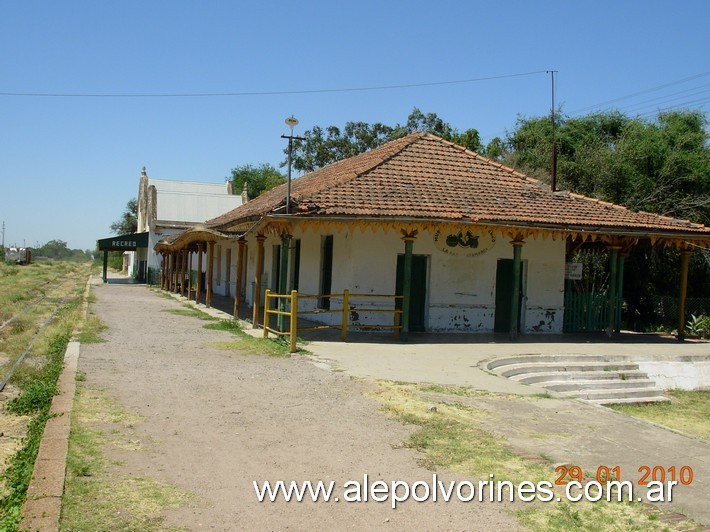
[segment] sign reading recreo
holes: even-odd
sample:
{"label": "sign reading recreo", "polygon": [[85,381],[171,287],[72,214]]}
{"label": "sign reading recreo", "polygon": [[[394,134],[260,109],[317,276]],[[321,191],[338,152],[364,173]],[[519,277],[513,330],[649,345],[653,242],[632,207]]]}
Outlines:
{"label": "sign reading recreo", "polygon": [[583,273],[583,263],[565,263],[565,279],[574,280],[581,280]]}

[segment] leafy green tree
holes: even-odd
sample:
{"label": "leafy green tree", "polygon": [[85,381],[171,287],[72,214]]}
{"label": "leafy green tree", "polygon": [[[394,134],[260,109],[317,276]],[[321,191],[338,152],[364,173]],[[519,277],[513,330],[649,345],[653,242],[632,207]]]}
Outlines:
{"label": "leafy green tree", "polygon": [[486,156],[493,160],[500,161],[508,155],[508,149],[504,140],[499,137],[494,137],[486,146],[484,152]]}
{"label": "leafy green tree", "polygon": [[415,107],[404,125],[391,126],[380,123],[369,124],[364,122],[347,122],[343,129],[332,125],[324,128],[316,126],[302,134],[306,141],[294,141],[293,166],[297,171],[309,172],[337,161],[345,159],[375,148],[391,140],[405,136],[416,131],[426,131],[476,151],[483,151],[478,131],[472,128],[461,133],[434,113],[425,114]]}
{"label": "leafy green tree", "polygon": [[[634,210],[643,210],[710,224],[710,150],[708,143],[707,120],[700,112],[681,112],[661,113],[654,121],[628,117],[618,112],[592,114],[578,118],[560,117],[556,134],[558,150],[558,180],[560,188],[624,205]],[[552,144],[552,132],[549,117],[518,119],[517,127],[507,138],[508,152],[502,160],[525,173],[545,180],[549,179]]]}
{"label": "leafy green tree", "polygon": [[245,164],[232,169],[231,176],[226,179],[232,182],[234,193],[241,193],[245,184],[246,184],[249,197],[254,198],[260,195],[264,192],[286,181],[286,177],[270,164],[262,164],[258,166],[253,166],[249,164]]}
{"label": "leafy green tree", "polygon": [[121,218],[110,225],[110,230],[117,235],[135,233],[137,229],[137,198],[132,198],[127,202],[125,210],[121,216]]}
{"label": "leafy green tree", "polygon": [[294,141],[293,148],[293,166],[296,171],[309,172],[337,161],[345,159],[379,146],[391,139],[395,129],[380,123],[370,124],[362,122],[347,122],[343,130],[335,126],[328,126],[325,130],[318,125],[303,134],[304,141]]}

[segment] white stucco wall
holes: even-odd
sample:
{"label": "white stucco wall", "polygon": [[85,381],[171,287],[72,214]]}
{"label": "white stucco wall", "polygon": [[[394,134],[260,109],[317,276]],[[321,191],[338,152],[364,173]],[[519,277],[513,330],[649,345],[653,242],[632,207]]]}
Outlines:
{"label": "white stucco wall", "polygon": [[[480,245],[477,249],[450,250],[434,235],[425,233],[418,236],[413,246],[413,254],[427,256],[425,328],[430,331],[492,332],[494,328],[497,260],[513,258],[512,247],[508,238],[480,237]],[[315,232],[295,230],[293,239],[301,239],[301,255],[299,285],[299,294],[318,294],[320,288],[322,240],[326,234],[333,234],[333,269],[331,293],[341,293],[347,288],[351,293],[378,294],[395,294],[397,256],[404,253],[404,244],[398,232],[350,231]],[[564,306],[564,241],[530,239],[523,248],[523,294],[521,318],[521,330],[530,333],[558,333],[562,331]],[[392,308],[393,299],[364,299],[352,298],[350,307],[356,312],[349,317],[358,324],[391,323],[391,315],[360,312],[363,307]],[[273,247],[281,242],[278,237],[269,236],[265,242],[263,288],[272,288]],[[255,273],[257,242],[252,236],[248,241],[247,278],[247,301],[250,306],[253,301],[251,286]],[[335,324],[340,322],[340,314],[324,314],[310,316],[312,320]],[[316,309],[317,299],[301,300],[300,309]],[[340,298],[332,300],[332,308],[342,308],[342,302]],[[233,249],[232,261],[235,268],[237,252]]]}
{"label": "white stucco wall", "polygon": [[[214,246],[215,250],[215,261],[213,267],[213,280],[212,287],[213,293],[224,296],[234,297],[236,289],[237,269],[238,245],[235,240],[218,241]],[[203,269],[206,269],[206,256],[203,260]],[[193,264],[193,268],[196,269],[196,264]],[[228,258],[230,259],[228,265]]]}
{"label": "white stucco wall", "polygon": [[694,390],[707,390],[710,386],[710,361],[702,360],[689,362],[681,361],[639,361],[639,369],[647,374],[650,379],[654,381],[659,388],[666,390],[671,389]]}

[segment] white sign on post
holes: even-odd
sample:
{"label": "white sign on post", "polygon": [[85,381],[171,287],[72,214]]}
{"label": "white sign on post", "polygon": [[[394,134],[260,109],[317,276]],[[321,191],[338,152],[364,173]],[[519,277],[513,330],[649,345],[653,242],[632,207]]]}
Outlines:
{"label": "white sign on post", "polygon": [[581,280],[583,271],[583,263],[565,263],[565,279],[574,280]]}

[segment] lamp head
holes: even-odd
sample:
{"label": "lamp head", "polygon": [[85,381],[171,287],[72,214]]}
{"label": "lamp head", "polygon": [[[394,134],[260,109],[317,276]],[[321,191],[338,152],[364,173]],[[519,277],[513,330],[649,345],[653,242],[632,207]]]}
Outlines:
{"label": "lamp head", "polygon": [[292,116],[285,119],[285,123],[290,127],[292,133],[294,128],[300,122],[294,117]]}

